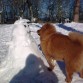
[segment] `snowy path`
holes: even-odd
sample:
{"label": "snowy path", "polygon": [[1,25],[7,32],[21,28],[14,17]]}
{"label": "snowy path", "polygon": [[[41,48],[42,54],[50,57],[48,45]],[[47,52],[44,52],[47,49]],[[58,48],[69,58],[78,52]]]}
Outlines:
{"label": "snowy path", "polygon": [[4,61],[4,60],[6,57],[8,53],[8,46],[5,44],[11,40],[12,31],[12,27],[9,27],[12,25],[0,25],[0,67],[4,65],[1,65],[1,62]]}
{"label": "snowy path", "polygon": [[[46,61],[43,56],[44,55],[40,53],[39,50],[38,49],[38,53],[32,54],[32,53],[31,49],[27,54],[26,59],[25,66],[21,68],[22,63],[21,58],[25,58],[23,57],[19,57],[17,60],[17,62],[15,61],[14,57],[10,57],[9,59],[10,61],[8,62],[11,62],[10,65],[14,62],[15,63],[17,64],[14,67],[11,67],[9,66],[4,69],[5,65],[4,66],[0,64],[0,83],[65,83],[65,70],[64,68],[65,66],[63,62],[59,62],[55,63],[56,65],[56,66],[52,72],[49,72],[47,69],[46,64],[45,66]],[[3,58],[6,57],[8,53],[8,45],[5,44],[11,40],[11,38],[12,30],[11,25],[0,25],[0,63],[4,61],[2,60],[6,60]],[[68,23],[70,24],[65,24],[65,26],[66,26],[65,28],[64,26],[60,25],[62,26],[57,25],[59,24],[55,25],[57,29],[57,31],[61,32],[62,33],[67,35],[71,30],[70,28],[70,30],[66,28],[67,27],[71,27],[72,29],[76,31],[83,32],[83,28],[82,30],[83,24],[78,23],[80,24],[70,23],[72,24]],[[39,37],[36,32],[41,26],[40,24],[36,24],[32,23],[34,24],[30,24],[30,26],[29,26],[32,32],[33,33],[31,33],[37,44],[39,44]],[[72,83],[83,83],[83,79],[80,78],[78,74],[74,74],[73,77]],[[26,52],[27,47],[22,47],[24,48],[20,49],[21,53],[19,52],[21,54],[23,53],[23,56],[25,56],[27,51]],[[11,58],[13,58],[13,62],[11,60]],[[22,50],[22,49],[26,49],[23,51]],[[33,49],[32,45],[31,48],[32,49]],[[18,62],[18,61],[19,59],[19,63],[16,63]],[[77,28],[75,27],[76,25],[77,27]],[[63,28],[60,28],[61,27]],[[40,54],[40,57],[39,55]],[[19,64],[19,67],[18,65]],[[17,68],[16,66],[17,65]]]}

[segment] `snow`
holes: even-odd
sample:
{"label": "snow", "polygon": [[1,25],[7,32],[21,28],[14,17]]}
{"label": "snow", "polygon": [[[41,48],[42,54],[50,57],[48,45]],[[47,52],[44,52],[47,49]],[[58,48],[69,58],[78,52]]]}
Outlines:
{"label": "snow", "polygon": [[[15,21],[15,23],[11,25],[0,25],[0,83],[66,83],[65,80],[65,66],[64,62],[56,62],[55,60],[55,64],[56,66],[52,72],[49,72],[47,69],[48,64],[42,52],[38,47],[40,43],[39,38],[36,31],[41,28],[42,24],[36,23],[26,23],[30,21],[25,19],[20,18],[19,20]],[[71,22],[73,23],[58,24],[54,24],[54,27],[55,25],[57,31],[63,33],[61,34],[69,35],[67,34],[71,31],[74,31],[82,33],[83,31],[82,26],[83,28],[83,23],[77,23]],[[83,83],[83,79],[79,77],[79,76],[76,72],[73,76],[72,83]]]}

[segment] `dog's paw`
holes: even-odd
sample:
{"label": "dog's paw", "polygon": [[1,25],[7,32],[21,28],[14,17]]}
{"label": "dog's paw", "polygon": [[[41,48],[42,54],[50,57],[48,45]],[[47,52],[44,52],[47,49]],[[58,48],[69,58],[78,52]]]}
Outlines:
{"label": "dog's paw", "polygon": [[66,83],[71,83],[71,81],[67,79],[65,79]]}

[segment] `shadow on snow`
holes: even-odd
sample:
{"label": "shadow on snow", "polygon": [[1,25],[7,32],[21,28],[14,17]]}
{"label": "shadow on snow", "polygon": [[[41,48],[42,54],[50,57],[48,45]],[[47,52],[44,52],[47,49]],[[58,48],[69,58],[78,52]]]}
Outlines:
{"label": "shadow on snow", "polygon": [[78,32],[82,34],[83,34],[83,32],[79,31],[76,30],[70,27],[66,26],[63,24],[59,24],[56,26],[60,26],[59,27],[69,31]]}
{"label": "shadow on snow", "polygon": [[18,74],[14,76],[10,82],[11,83],[58,83],[58,80],[56,76],[53,72],[49,72],[47,69],[47,68],[44,64],[42,60],[34,55],[35,54],[30,54],[26,61],[26,65],[24,69],[21,70]]}

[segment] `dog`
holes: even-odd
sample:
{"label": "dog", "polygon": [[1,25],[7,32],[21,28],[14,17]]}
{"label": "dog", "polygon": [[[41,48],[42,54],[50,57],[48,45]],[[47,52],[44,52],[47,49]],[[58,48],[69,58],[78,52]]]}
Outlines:
{"label": "dog", "polygon": [[67,75],[66,80],[67,83],[71,83],[72,79],[72,74],[75,72],[79,72],[81,77],[83,78],[83,45],[78,41],[71,38],[70,36],[64,35],[60,33],[58,33],[53,25],[54,24],[48,23],[47,23],[43,25],[37,32],[40,37],[40,44],[43,52],[46,58],[49,65],[49,69],[48,67],[49,70],[53,70],[55,66],[56,65],[53,65],[52,61],[54,60],[59,61],[63,61],[65,62],[66,74]]}
{"label": "dog", "polygon": [[69,36],[71,40],[76,41],[77,41],[83,45],[83,34],[76,32],[71,32],[67,35]]}

